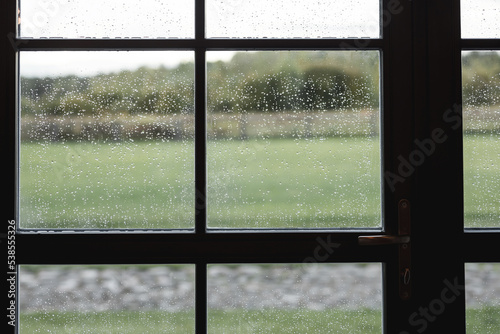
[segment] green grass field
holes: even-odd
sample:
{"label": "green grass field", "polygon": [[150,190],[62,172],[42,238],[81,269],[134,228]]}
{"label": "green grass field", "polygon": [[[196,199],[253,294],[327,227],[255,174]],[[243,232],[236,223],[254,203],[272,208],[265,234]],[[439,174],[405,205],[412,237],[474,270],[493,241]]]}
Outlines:
{"label": "green grass field", "polygon": [[194,166],[193,147],[192,143],[178,142],[171,143],[145,142],[111,143],[41,143],[25,144],[21,145],[20,204],[20,227],[33,228],[192,228],[194,219],[194,177],[193,172]]}
{"label": "green grass field", "polygon": [[[208,219],[210,227],[380,227],[380,176],[378,139],[357,137],[352,138],[331,138],[323,140],[306,140],[280,139],[255,141],[212,141],[208,143]],[[138,142],[96,144],[90,143],[39,143],[23,144],[21,148],[21,175],[20,179],[21,227],[31,228],[193,228],[195,214],[193,142],[173,142],[167,143],[142,141]]]}
{"label": "green grass field", "polygon": [[102,333],[113,334],[159,333],[195,333],[194,312],[178,312],[172,313],[156,311],[139,312],[137,311],[116,311],[114,312],[91,312],[85,313],[71,312],[21,313],[19,321],[20,333],[50,333],[81,334],[85,333],[92,334]]}
{"label": "green grass field", "polygon": [[466,227],[500,227],[500,134],[495,135],[472,135],[464,137],[464,190],[465,194],[464,198],[465,224]]}
{"label": "green grass field", "polygon": [[209,227],[215,227],[332,227],[377,227],[381,225],[380,210],[380,152],[378,138],[352,137],[307,140],[281,139],[236,142],[214,141],[209,144],[208,174],[209,178],[208,203]]}
{"label": "green grass field", "polygon": [[[245,334],[265,333],[288,334],[321,333],[347,334],[352,333],[375,334],[381,333],[381,315],[379,311],[363,309],[350,311],[337,309],[324,311],[300,310],[278,310],[269,309],[252,311],[244,310],[219,311],[213,310],[208,310],[208,333],[219,334],[232,333]],[[34,313],[21,315],[20,322],[20,333],[107,333],[133,334],[140,333],[194,333],[195,319],[193,312],[176,312],[172,313],[152,311],[146,312],[124,312],[76,313],[72,312],[50,313]]]}
{"label": "green grass field", "polygon": [[[375,227],[381,226],[380,169],[380,152],[378,139],[370,137],[334,137],[317,139],[224,140],[208,142],[207,166],[208,170],[208,226],[217,228],[246,227],[276,228]],[[194,183],[194,149],[192,141],[163,142],[140,141],[113,143],[25,143],[21,144],[20,175],[20,225],[25,228],[193,228],[196,213]],[[498,195],[500,191],[500,141],[497,136],[466,136],[464,142],[466,153],[465,176],[465,218],[467,227],[499,226],[500,208]]]}
{"label": "green grass field", "polygon": [[[355,333],[364,334],[377,334],[382,333],[382,320],[380,311],[363,309],[350,311],[337,309],[324,311],[300,310],[260,310],[253,311],[243,310],[221,311],[209,310],[208,317],[208,333],[221,334],[225,333],[252,334],[258,333],[289,334],[318,333],[341,334]],[[90,333],[94,334],[103,333],[129,334],[144,333],[195,333],[195,319],[194,312],[176,312],[172,313],[155,311],[140,312],[122,311],[118,312],[78,313],[74,312],[32,313],[22,313],[20,319],[20,333],[55,333],[74,334]],[[500,333],[500,307],[486,307],[467,310],[467,333],[482,334]]]}

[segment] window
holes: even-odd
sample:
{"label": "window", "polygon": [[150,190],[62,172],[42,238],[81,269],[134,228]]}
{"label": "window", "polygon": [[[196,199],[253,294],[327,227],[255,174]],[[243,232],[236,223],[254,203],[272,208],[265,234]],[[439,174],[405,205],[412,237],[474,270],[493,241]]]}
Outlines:
{"label": "window", "polygon": [[[236,1],[147,2],[130,0],[116,7],[114,1],[61,2],[6,1],[2,6],[2,94],[7,196],[4,214],[10,267],[9,311],[12,331],[28,331],[34,320],[53,330],[58,326],[135,332],[138,326],[156,331],[179,332],[256,331],[269,328],[296,330],[304,325],[318,332],[332,332],[332,328],[378,333],[452,332],[487,332],[479,317],[498,331],[493,320],[500,310],[493,294],[477,296],[478,277],[495,276],[499,259],[498,156],[498,50],[495,1],[450,0],[435,2],[385,0],[333,1],[278,1],[265,5]],[[78,301],[96,305],[83,317]],[[24,295],[33,296],[31,305],[20,305]],[[113,310],[111,300],[125,306]],[[88,277],[86,282],[67,277]],[[36,310],[37,302],[49,308]],[[102,328],[86,327],[101,322]]]}

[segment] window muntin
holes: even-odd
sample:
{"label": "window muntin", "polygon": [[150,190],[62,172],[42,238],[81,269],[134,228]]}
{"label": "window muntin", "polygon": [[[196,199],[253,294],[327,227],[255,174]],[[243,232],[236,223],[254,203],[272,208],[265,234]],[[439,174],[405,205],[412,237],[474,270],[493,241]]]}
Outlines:
{"label": "window muntin", "polygon": [[[381,156],[379,130],[379,53],[375,51],[262,51],[258,52],[241,52],[234,54],[230,61],[208,63],[208,116],[207,168],[208,172],[208,226],[219,228],[324,228],[347,227],[380,227],[381,223]],[[209,51],[208,57],[226,53]]]}
{"label": "window muntin", "polygon": [[80,0],[74,1],[52,0],[43,1],[29,0],[20,0],[20,21],[19,36],[23,38],[69,38],[73,39],[92,38],[146,38],[153,39],[157,38],[176,39],[194,38],[194,0],[174,0],[164,1],[158,0],[148,1],[134,0],[118,1]]}
{"label": "window muntin", "polygon": [[[20,125],[20,227],[25,228],[77,228],[138,228],[173,229],[194,227],[194,72],[192,52],[167,51],[134,52],[104,51],[52,51],[48,52],[20,52],[21,115]],[[172,65],[172,59],[177,59],[177,64]]]}
{"label": "window muntin", "polygon": [[340,1],[314,1],[310,0],[302,1],[270,1],[260,0],[256,1],[226,0],[222,1],[211,0],[207,2],[207,26],[206,30],[208,38],[354,38],[379,38],[381,34],[380,27],[380,8],[379,1],[374,0]]}

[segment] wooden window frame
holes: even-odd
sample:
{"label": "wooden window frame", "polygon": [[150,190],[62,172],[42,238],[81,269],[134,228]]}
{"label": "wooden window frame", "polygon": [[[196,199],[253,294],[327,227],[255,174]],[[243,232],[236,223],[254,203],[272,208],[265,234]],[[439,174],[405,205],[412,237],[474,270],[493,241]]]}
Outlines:
{"label": "wooden window frame", "polygon": [[[320,240],[342,245],[323,262],[334,263],[376,262],[384,264],[384,302],[383,313],[384,333],[397,333],[414,330],[407,320],[420,308],[439,296],[445,280],[455,280],[464,285],[464,264],[468,262],[500,262],[500,229],[485,229],[463,230],[463,160],[461,127],[458,132],[442,119],[443,113],[455,105],[461,105],[461,51],[465,49],[484,50],[500,50],[500,39],[460,39],[460,0],[424,1],[399,0],[402,10],[390,18],[390,24],[382,24],[382,39],[205,39],[205,1],[195,0],[195,38],[183,40],[100,39],[19,39],[15,37],[17,0],[3,2],[0,24],[3,50],[0,54],[0,90],[4,167],[7,171],[3,215],[5,224],[17,220],[18,190],[18,52],[24,50],[165,50],[172,49],[195,50],[195,160],[196,214],[194,231],[101,231],[79,232],[16,230],[16,264],[156,264],[187,263],[196,265],[196,333],[207,333],[207,263],[300,263],[312,255]],[[206,57],[206,50],[361,50],[381,50],[382,103],[381,122],[383,152],[382,171],[398,173],[398,156],[408,157],[415,149],[414,138],[430,138],[435,129],[442,128],[448,139],[425,162],[393,190],[384,182],[382,215],[383,227],[377,230],[338,229],[290,230],[228,230],[206,229],[206,218]],[[412,299],[401,302],[396,287],[400,281],[398,277],[398,255],[394,246],[374,247],[359,247],[358,237],[370,234],[397,234],[397,203],[402,197],[412,202]],[[465,333],[465,293],[432,322],[431,332]],[[382,0],[382,13],[393,8],[397,0]],[[5,233],[0,244],[7,246]]]}

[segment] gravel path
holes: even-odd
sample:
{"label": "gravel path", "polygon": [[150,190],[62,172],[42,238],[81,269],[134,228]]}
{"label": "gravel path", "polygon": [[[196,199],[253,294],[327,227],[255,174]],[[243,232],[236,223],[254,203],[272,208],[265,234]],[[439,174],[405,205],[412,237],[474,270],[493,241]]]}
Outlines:
{"label": "gravel path", "polygon": [[[192,309],[194,304],[194,266],[118,267],[107,266],[102,268],[63,268],[49,267],[32,271],[21,268],[19,276],[19,304],[21,311],[45,311],[56,310],[79,311],[132,310],[160,310],[175,311]],[[315,264],[306,266],[267,266],[245,265],[236,266],[212,265],[208,267],[208,296],[209,308],[218,309],[244,308],[248,309],[275,308],[305,308],[319,310],[336,307],[349,308],[364,307],[374,309],[381,309],[381,266],[377,264],[359,265],[336,264],[332,265]],[[474,307],[485,303],[491,305],[500,305],[500,265],[487,265],[469,264],[467,268],[466,293],[468,306]]]}

